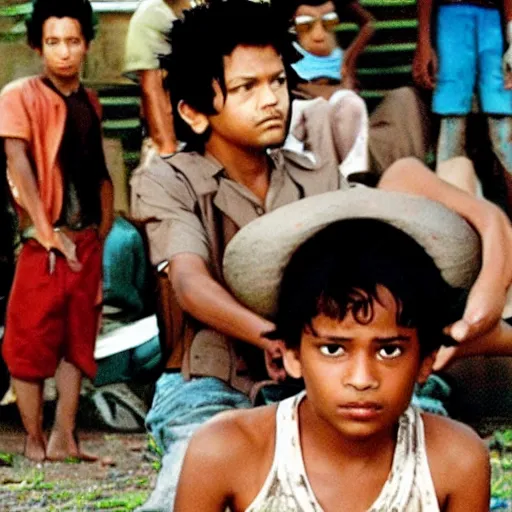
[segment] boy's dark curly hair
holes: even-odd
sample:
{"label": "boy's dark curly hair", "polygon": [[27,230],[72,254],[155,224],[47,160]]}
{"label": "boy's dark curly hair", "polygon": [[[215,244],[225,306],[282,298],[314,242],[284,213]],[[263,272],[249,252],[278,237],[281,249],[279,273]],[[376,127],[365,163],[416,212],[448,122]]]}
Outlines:
{"label": "boy's dark curly hair", "polygon": [[168,72],[167,85],[169,89],[173,108],[176,133],[180,140],[200,148],[209,135],[197,136],[180,116],[177,108],[178,102],[183,101],[200,113],[213,116],[216,112],[213,105],[214,95],[213,82],[217,81],[225,97],[226,91],[224,69],[224,57],[230,55],[237,46],[242,45],[262,47],[271,46],[281,55],[287,72],[293,55],[286,25],[276,18],[274,12],[268,4],[256,3],[249,0],[211,0],[207,3],[185,12],[182,20],[175,21],[169,35],[172,46],[172,52],[169,57],[162,59],[162,65]]}
{"label": "boy's dark curly hair", "polygon": [[78,20],[81,26],[83,36],[88,44],[94,37],[94,29],[93,12],[89,0],[34,0],[33,5],[33,10],[31,16],[26,22],[28,44],[33,48],[38,49],[42,49],[42,36],[44,23],[48,18],[53,17],[61,18],[66,17],[72,18]]}

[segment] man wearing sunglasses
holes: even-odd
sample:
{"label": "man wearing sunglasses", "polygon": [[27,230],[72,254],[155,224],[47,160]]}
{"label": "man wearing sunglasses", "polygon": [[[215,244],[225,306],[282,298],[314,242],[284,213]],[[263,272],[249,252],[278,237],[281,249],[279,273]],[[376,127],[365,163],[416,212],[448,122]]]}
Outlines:
{"label": "man wearing sunglasses", "polygon": [[[297,35],[296,49],[303,57],[294,67],[301,78],[308,80],[312,79],[323,78],[326,83],[341,81],[343,87],[349,89],[355,89],[357,85],[356,78],[356,64],[359,56],[367,45],[374,33],[374,17],[356,1],[340,1],[336,2],[319,0],[305,0],[295,2],[296,9],[293,15],[293,24],[291,30]],[[350,46],[344,51],[338,47],[334,30],[340,21],[339,14],[345,19],[357,23],[360,29]]]}
{"label": "man wearing sunglasses", "polygon": [[[352,172],[352,179],[369,183],[381,174],[395,161],[402,157],[413,156],[424,161],[429,147],[430,126],[428,108],[414,89],[407,87],[398,88],[388,92],[369,118],[364,101],[352,91],[356,84],[356,62],[374,33],[374,17],[356,1],[346,0],[325,1],[321,0],[273,0],[272,5],[278,17],[287,21],[291,32],[295,35],[294,48],[303,57],[292,65],[299,81],[292,86],[295,97],[302,99],[322,98],[329,100],[330,108],[316,104],[312,106],[294,102],[291,132],[295,132],[294,125],[298,118],[305,125],[302,131],[311,135],[308,125],[325,116],[322,110],[330,110],[329,118],[335,118],[329,125],[335,127],[336,135],[349,149],[342,148],[343,160],[341,171],[346,177]],[[340,20],[355,21],[361,29],[347,49],[343,50],[338,46],[334,29]],[[318,150],[313,140],[305,143],[323,153],[322,144]],[[319,135],[316,142],[320,143],[326,138]]]}

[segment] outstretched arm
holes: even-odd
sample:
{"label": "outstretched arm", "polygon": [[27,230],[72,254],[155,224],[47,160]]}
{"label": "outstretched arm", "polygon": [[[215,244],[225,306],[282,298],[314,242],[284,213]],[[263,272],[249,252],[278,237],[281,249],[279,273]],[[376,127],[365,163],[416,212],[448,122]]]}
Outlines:
{"label": "outstretched arm", "polygon": [[360,55],[364,50],[375,33],[375,20],[371,13],[361,6],[357,0],[350,3],[343,8],[351,20],[355,21],[359,27],[359,32],[350,45],[345,51],[343,61],[341,73],[342,77],[342,85],[346,88],[355,89],[356,85],[356,79],[357,61]]}
{"label": "outstretched arm", "polygon": [[476,281],[471,289],[462,319],[454,323],[449,329],[450,336],[457,341],[464,341],[484,335],[494,328],[500,320],[505,304],[507,291],[512,282],[512,229],[509,219],[497,206],[485,200],[475,198],[440,179],[419,161],[413,158],[405,158],[394,163],[384,174],[379,183],[379,188],[419,195],[440,202],[466,219],[478,232],[482,241],[482,268]]}
{"label": "outstretched arm", "polygon": [[437,58],[432,46],[431,35],[431,24],[433,0],[418,0],[418,33],[416,50],[413,61],[413,79],[419,86],[428,89],[433,89],[435,85],[437,70]]}

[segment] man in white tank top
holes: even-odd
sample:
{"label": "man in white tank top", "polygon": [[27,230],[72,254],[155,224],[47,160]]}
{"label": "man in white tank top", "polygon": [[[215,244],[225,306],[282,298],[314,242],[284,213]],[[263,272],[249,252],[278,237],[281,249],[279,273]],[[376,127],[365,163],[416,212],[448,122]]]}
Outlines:
{"label": "man in white tank top", "polygon": [[[489,509],[489,457],[484,443],[469,428],[453,420],[419,412],[409,404],[415,384],[428,378],[438,348],[447,340],[442,329],[460,316],[465,295],[479,268],[478,243],[471,229],[456,215],[440,205],[426,200],[362,188],[315,196],[274,211],[243,228],[227,247],[224,260],[225,280],[239,300],[252,309],[273,319],[277,328],[267,336],[284,346],[284,365],[290,377],[304,379],[305,391],[277,405],[222,414],[201,428],[192,439],[183,466],[174,510],[181,512],[209,511],[284,512],[390,511],[403,512],[483,512]],[[248,288],[246,265],[252,266],[253,275],[266,276]]]}

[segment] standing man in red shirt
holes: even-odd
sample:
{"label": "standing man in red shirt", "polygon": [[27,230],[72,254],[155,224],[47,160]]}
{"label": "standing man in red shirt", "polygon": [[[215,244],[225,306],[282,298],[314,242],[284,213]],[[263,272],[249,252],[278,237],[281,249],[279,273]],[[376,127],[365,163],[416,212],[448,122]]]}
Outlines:
{"label": "standing man in red shirt", "polygon": [[[101,140],[100,107],[97,98],[80,84],[80,70],[93,35],[92,9],[88,0],[35,0],[31,19],[27,23],[28,42],[42,58],[44,71],[41,76],[27,78],[8,84],[0,96],[0,137],[4,139],[8,176],[20,218],[23,244],[8,305],[3,354],[11,375],[22,420],[27,433],[25,455],[32,460],[62,460],[70,456],[86,458],[79,448],[74,432],[82,374],[92,378],[95,374],[94,348],[99,316],[98,301],[101,281],[102,243],[111,228],[113,216],[113,188],[105,163]],[[43,380],[56,375],[58,398],[55,422],[48,443],[42,428]]]}

